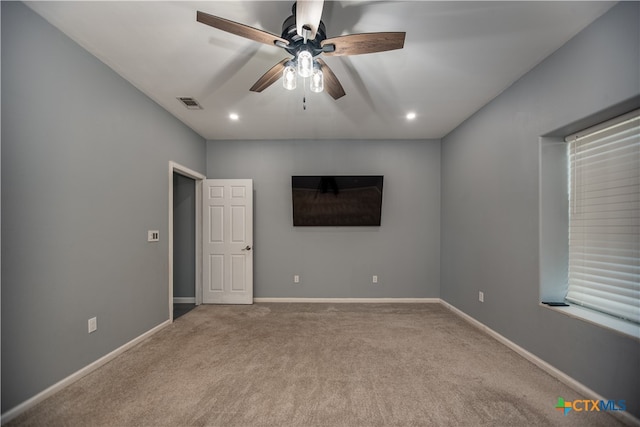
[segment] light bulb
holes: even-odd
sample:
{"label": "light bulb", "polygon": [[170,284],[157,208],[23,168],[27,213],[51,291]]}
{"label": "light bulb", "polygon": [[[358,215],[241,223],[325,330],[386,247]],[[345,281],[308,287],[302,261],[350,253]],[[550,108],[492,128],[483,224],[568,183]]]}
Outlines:
{"label": "light bulb", "polygon": [[310,86],[310,90],[317,93],[322,92],[324,87],[323,77],[323,73],[319,66],[314,66],[313,71],[311,77]]}
{"label": "light bulb", "polygon": [[298,74],[304,78],[308,77],[312,74],[313,68],[313,58],[310,52],[306,50],[303,50],[299,52],[297,60],[298,64]]}
{"label": "light bulb", "polygon": [[287,65],[283,71],[283,85],[285,89],[290,90],[295,90],[297,82],[296,70],[293,65]]}

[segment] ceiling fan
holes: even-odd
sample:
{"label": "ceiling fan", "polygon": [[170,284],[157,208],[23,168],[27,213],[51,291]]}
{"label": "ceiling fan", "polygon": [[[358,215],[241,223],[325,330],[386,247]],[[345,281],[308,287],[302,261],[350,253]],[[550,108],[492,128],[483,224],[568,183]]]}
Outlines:
{"label": "ceiling fan", "polygon": [[251,87],[250,91],[261,92],[282,77],[284,87],[291,90],[296,88],[296,74],[305,78],[310,76],[310,90],[318,93],[325,89],[335,100],[345,95],[344,89],[335,75],[320,56],[345,56],[403,49],[406,32],[384,32],[353,34],[330,38],[326,37],[325,26],[321,19],[324,0],[299,0],[292,6],[292,15],[285,19],[282,25],[282,32],[280,36],[246,25],[198,11],[196,20],[201,23],[254,41],[281,48],[288,52],[292,57],[283,59],[270,69]]}

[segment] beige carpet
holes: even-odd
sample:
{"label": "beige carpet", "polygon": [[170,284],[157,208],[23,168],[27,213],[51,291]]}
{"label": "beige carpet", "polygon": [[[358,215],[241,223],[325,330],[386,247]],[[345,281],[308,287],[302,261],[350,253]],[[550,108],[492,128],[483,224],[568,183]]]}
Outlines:
{"label": "beige carpet", "polygon": [[144,342],[13,420],[9,425],[50,426],[487,426],[613,426],[622,424],[608,413],[570,413],[565,416],[554,408],[558,397],[568,400],[584,398],[492,338],[481,332],[438,304],[274,304],[247,306],[200,306]]}

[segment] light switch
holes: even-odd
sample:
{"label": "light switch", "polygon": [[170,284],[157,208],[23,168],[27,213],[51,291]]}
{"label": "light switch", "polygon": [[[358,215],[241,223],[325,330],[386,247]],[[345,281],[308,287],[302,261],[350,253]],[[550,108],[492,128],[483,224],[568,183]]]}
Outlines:
{"label": "light switch", "polygon": [[93,317],[93,318],[88,319],[88,333],[91,333],[97,330],[97,317]]}

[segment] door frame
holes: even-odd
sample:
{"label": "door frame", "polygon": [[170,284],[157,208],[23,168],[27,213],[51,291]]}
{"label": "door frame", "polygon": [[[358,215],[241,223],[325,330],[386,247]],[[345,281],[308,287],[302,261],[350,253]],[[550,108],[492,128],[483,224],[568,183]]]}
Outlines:
{"label": "door frame", "polygon": [[195,302],[199,306],[202,302],[202,192],[203,181],[207,178],[202,174],[173,161],[169,161],[168,176],[169,176],[168,213],[168,257],[169,273],[168,271],[169,319],[173,323],[173,283],[174,261],[173,257],[174,241],[174,227],[173,223],[174,219],[173,211],[174,207],[174,197],[173,174],[175,173],[195,180],[195,195],[196,199],[195,216],[195,282]]}

